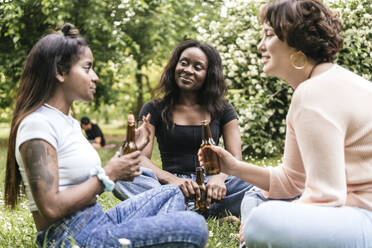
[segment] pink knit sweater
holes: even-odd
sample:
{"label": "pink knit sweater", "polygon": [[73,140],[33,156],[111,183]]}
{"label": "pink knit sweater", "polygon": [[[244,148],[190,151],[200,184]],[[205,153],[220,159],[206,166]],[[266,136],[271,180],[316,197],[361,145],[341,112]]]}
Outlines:
{"label": "pink knit sweater", "polygon": [[264,192],[269,198],[287,198],[302,194],[297,202],[328,206],[355,206],[372,210],[372,83],[338,65],[334,65],[331,69],[300,84],[294,92],[290,108],[287,117],[287,129],[283,162],[281,166],[270,168],[270,187],[269,192]]}

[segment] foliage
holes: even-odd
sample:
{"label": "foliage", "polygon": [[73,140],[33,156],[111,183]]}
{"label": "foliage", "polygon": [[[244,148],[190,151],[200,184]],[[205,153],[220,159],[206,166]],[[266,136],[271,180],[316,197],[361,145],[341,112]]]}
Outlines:
{"label": "foliage", "polygon": [[372,81],[372,29],[371,25],[372,19],[372,2],[369,0],[354,0],[350,1],[341,1],[333,3],[332,7],[340,13],[343,21],[344,35],[344,48],[340,53],[338,57],[338,63],[370,81]]}
{"label": "foliage", "polygon": [[[261,38],[261,28],[257,17],[259,8],[264,1],[226,0],[224,6],[221,10],[221,17],[213,20],[200,22],[198,38],[211,43],[219,50],[223,59],[224,70],[226,78],[232,89],[228,96],[238,112],[243,144],[242,148],[245,159],[277,155],[284,150],[285,118],[291,98],[292,90],[282,80],[266,76],[262,71],[261,55],[256,48]],[[370,80],[372,79],[372,55],[371,50],[372,30],[370,24],[372,17],[370,13],[372,4],[369,0],[352,0],[348,1],[336,0],[330,2],[331,7],[340,12],[344,22],[345,49],[340,52],[338,63]]]}
{"label": "foliage", "polygon": [[[193,17],[198,13],[208,11],[208,16],[214,13],[220,0],[213,3],[214,9],[209,1],[196,0],[192,1],[184,0],[130,0],[126,1],[116,0],[109,1],[91,0],[44,0],[40,1],[32,0],[6,1],[2,0],[0,6],[0,120],[8,118],[18,84],[23,64],[29,51],[39,38],[54,29],[58,30],[61,25],[68,22],[74,24],[90,44],[94,54],[95,64],[95,69],[100,78],[100,82],[97,86],[96,94],[93,105],[85,106],[78,104],[74,107],[76,111],[91,112],[93,110],[106,111],[105,118],[107,118],[107,109],[111,110],[113,105],[119,106],[114,112],[127,112],[131,110],[137,110],[141,108],[145,97],[149,98],[148,94],[157,80],[148,74],[151,66],[163,64],[170,52],[178,42],[186,38],[194,38],[196,33]],[[101,107],[101,105],[107,105],[112,107]]]}
{"label": "foliage", "polygon": [[27,53],[40,37],[48,33],[52,30],[57,29],[64,23],[72,23],[79,28],[81,34],[88,40],[95,55],[95,59],[100,67],[96,69],[100,75],[102,84],[98,84],[97,95],[95,101],[96,105],[102,100],[109,103],[110,97],[110,82],[113,76],[109,73],[102,72],[99,68],[106,68],[108,60],[119,60],[122,56],[121,52],[126,43],[127,38],[124,33],[119,33],[115,36],[111,35],[113,31],[112,24],[115,20],[111,15],[111,9],[120,1],[110,1],[108,2],[96,0],[83,0],[79,1],[75,0],[65,1],[60,0],[56,1],[46,0],[41,1],[29,0],[21,0],[19,1],[11,1],[0,5],[0,71],[3,78],[1,81],[0,94],[6,97],[2,97],[0,103],[0,108],[2,108],[10,106],[15,95],[15,91]]}

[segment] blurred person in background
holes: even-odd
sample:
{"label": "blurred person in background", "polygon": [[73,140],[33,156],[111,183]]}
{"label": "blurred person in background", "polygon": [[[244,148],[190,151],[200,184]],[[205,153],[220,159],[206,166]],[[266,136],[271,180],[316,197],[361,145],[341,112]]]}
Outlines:
{"label": "blurred person in background", "polygon": [[82,117],[80,123],[81,121],[81,128],[84,130],[88,140],[94,146],[92,147],[99,148],[104,147],[106,143],[105,140],[104,135],[100,128],[97,124],[92,123],[88,117]]}

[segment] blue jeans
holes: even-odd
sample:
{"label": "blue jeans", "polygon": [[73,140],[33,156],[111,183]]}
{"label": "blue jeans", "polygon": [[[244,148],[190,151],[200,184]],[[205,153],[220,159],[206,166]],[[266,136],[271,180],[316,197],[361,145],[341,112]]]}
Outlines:
{"label": "blue jeans", "polygon": [[242,204],[242,218],[244,225],[243,234],[245,242],[248,247],[298,247],[311,248],[316,247],[335,248],[350,247],[362,248],[372,247],[372,211],[355,207],[344,206],[340,207],[334,207],[318,206],[309,204],[291,203],[290,200],[275,200],[264,198],[260,192],[254,189],[253,191],[247,193]]}
{"label": "blue jeans", "polygon": [[36,243],[42,248],[45,242],[46,247],[71,247],[75,243],[81,247],[123,247],[117,239],[123,238],[129,239],[132,243],[127,247],[203,247],[206,245],[208,234],[207,226],[204,217],[193,212],[183,211],[185,207],[183,194],[175,185],[166,185],[140,194],[120,203],[107,211],[103,212],[101,207],[98,203],[61,220],[49,227],[47,230],[39,232],[36,239]]}
{"label": "blue jeans", "polygon": [[[244,196],[245,192],[252,188],[252,185],[237,178],[233,176],[228,176],[225,182],[227,192],[226,193],[226,197],[221,202],[213,203],[208,211],[208,215],[217,216],[225,216],[227,211],[236,216],[240,216],[240,209],[241,202]],[[133,182],[117,181],[116,186],[120,191],[128,197],[132,197],[145,191],[150,189],[160,187],[161,185],[153,171],[149,168],[141,167],[142,175],[135,178]],[[175,176],[182,178],[190,178],[196,181],[196,175],[194,174],[187,175],[183,174],[175,174]],[[210,177],[205,175],[205,184],[207,183]]]}

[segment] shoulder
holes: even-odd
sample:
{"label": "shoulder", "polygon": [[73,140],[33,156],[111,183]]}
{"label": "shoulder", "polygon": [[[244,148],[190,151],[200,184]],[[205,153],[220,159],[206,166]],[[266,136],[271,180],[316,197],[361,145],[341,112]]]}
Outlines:
{"label": "shoulder", "polygon": [[223,113],[219,115],[220,122],[222,126],[223,126],[229,122],[235,119],[238,119],[238,116],[234,108],[231,103],[226,100],[224,103],[224,108],[222,112]]}
{"label": "shoulder", "polygon": [[58,121],[58,115],[55,115],[47,110],[41,108],[36,111],[30,114],[24,118],[21,122],[17,132],[17,136],[16,140],[17,146],[29,140],[38,138],[43,139],[49,142],[52,146],[57,147],[57,140],[60,135],[60,131],[64,129],[59,128],[60,121]]}
{"label": "shoulder", "polygon": [[163,101],[160,99],[154,99],[156,100],[147,101],[149,102],[145,103],[141,110],[142,113],[142,111],[155,112],[161,112],[161,111],[164,107]]}
{"label": "shoulder", "polygon": [[21,123],[20,126],[21,127],[27,126],[31,126],[38,129],[37,126],[39,125],[43,127],[48,127],[46,126],[52,127],[58,125],[59,121],[59,116],[54,113],[54,111],[50,111],[46,108],[45,107],[41,107],[24,118]]}
{"label": "shoulder", "polygon": [[92,128],[94,129],[98,129],[99,130],[100,129],[98,125],[99,124],[96,124],[92,123]]}
{"label": "shoulder", "polygon": [[225,100],[224,103],[225,107],[224,108],[224,112],[231,111],[235,111],[235,109],[231,103],[227,100]]}
{"label": "shoulder", "polygon": [[295,91],[292,98],[292,103],[295,107],[299,105],[312,107],[313,108],[317,106],[339,107],[340,104],[344,104],[346,99],[350,99],[355,93],[357,94],[367,88],[372,89],[366,80],[354,73],[341,66],[334,64],[329,70],[306,81],[299,85]]}
{"label": "shoulder", "polygon": [[145,104],[144,105],[141,110],[139,116],[139,120],[142,120],[142,117],[147,115],[149,112],[151,115],[150,123],[154,125],[160,121],[161,119],[161,113],[164,107],[164,105],[161,99],[154,99],[156,100],[149,101]]}

